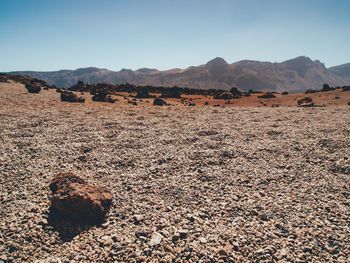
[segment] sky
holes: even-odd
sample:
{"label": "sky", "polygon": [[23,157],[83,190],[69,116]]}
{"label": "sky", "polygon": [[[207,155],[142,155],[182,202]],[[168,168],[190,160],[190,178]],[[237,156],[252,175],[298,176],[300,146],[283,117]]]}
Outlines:
{"label": "sky", "polygon": [[222,57],[229,63],[247,59],[274,62],[279,62],[299,56],[306,56],[325,63],[326,68],[350,62],[350,0],[344,0],[29,0],[0,0],[0,72],[17,71],[21,70],[51,71],[63,69],[74,69],[93,66],[113,70],[146,68],[156,68],[160,70],[186,67],[204,64],[215,57]]}

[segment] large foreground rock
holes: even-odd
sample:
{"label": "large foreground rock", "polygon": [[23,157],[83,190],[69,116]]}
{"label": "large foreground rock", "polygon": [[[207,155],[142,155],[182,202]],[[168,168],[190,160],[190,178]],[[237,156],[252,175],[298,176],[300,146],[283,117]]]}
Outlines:
{"label": "large foreground rock", "polygon": [[112,200],[112,196],[110,192],[103,188],[89,185],[82,179],[71,173],[58,173],[51,182],[50,188],[53,194],[51,198],[51,211],[69,219],[91,223],[102,221],[109,210]]}

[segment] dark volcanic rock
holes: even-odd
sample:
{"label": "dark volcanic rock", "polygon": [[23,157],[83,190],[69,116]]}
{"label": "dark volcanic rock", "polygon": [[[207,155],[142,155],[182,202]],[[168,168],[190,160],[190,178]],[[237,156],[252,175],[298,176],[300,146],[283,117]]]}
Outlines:
{"label": "dark volcanic rock", "polygon": [[75,94],[72,92],[67,91],[63,91],[62,93],[61,91],[61,97],[60,95],[61,101],[73,102],[77,102],[77,98],[76,94]]}
{"label": "dark volcanic rock", "polygon": [[138,87],[136,98],[142,99],[149,98],[155,97],[153,96],[151,96],[148,91],[149,90],[144,87]]}
{"label": "dark volcanic rock", "polygon": [[92,223],[102,221],[109,210],[112,201],[112,197],[111,193],[103,188],[89,185],[82,179],[71,173],[58,173],[51,182],[50,187],[52,192],[51,203],[51,213],[73,220]]}
{"label": "dark volcanic rock", "polygon": [[177,87],[170,87],[172,88],[168,88],[164,90],[161,96],[161,98],[179,98],[180,100],[181,96],[181,89]]}
{"label": "dark volcanic rock", "polygon": [[114,103],[115,101],[112,97],[105,92],[99,92],[93,96],[92,99],[93,101],[104,102]]}
{"label": "dark volcanic rock", "polygon": [[166,105],[166,102],[163,100],[159,98],[155,98],[153,104],[153,105],[157,106],[161,106]]}
{"label": "dark volcanic rock", "polygon": [[77,95],[72,92],[68,91],[62,91],[61,94],[61,101],[74,102],[83,102],[81,103],[85,102],[85,99],[83,97],[79,97],[78,99]]}
{"label": "dark volcanic rock", "polygon": [[38,84],[26,84],[25,87],[29,93],[39,93],[41,90],[41,86]]}

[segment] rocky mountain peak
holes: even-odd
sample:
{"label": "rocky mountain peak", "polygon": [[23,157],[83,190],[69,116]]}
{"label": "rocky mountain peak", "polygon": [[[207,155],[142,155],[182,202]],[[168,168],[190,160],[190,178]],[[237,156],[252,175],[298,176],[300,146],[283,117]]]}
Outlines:
{"label": "rocky mountain peak", "polygon": [[228,63],[222,58],[218,57],[214,59],[209,61],[206,65],[206,66],[213,75],[220,75],[224,73],[228,65]]}
{"label": "rocky mountain peak", "polygon": [[213,66],[226,65],[228,64],[224,59],[220,57],[217,57],[207,62],[206,66],[210,66],[209,67]]}

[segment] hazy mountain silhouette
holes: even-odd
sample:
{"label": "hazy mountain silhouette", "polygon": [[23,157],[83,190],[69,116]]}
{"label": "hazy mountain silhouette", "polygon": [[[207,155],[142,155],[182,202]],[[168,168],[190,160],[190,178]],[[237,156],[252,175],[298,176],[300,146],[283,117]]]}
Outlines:
{"label": "hazy mountain silhouette", "polygon": [[319,60],[313,61],[307,57],[302,56],[279,63],[264,62],[245,60],[230,64],[221,58],[215,58],[204,65],[194,66],[184,69],[174,69],[162,71],[154,69],[141,68],[135,71],[126,69],[117,72],[93,67],[86,68],[82,68],[75,70],[63,70],[51,72],[20,71],[11,73],[15,74],[26,75],[44,80],[59,87],[70,87],[79,80],[92,83],[103,82],[118,84],[129,82],[138,85],[169,86],[210,89],[224,89],[228,90],[235,86],[244,91],[250,90],[248,89],[277,91],[302,92],[308,89],[320,89],[324,83],[334,86],[348,85],[350,82],[350,63],[334,67],[327,69]]}

